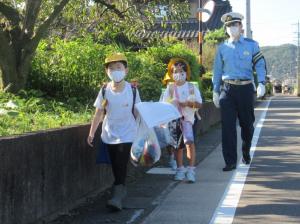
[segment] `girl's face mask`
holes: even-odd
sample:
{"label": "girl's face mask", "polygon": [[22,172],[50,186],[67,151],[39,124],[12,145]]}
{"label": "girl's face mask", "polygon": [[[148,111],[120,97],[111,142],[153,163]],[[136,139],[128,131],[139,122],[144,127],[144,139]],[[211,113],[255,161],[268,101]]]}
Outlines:
{"label": "girl's face mask", "polygon": [[173,77],[174,81],[185,81],[186,79],[186,72],[179,72],[177,73],[173,73]]}
{"label": "girl's face mask", "polygon": [[124,70],[114,70],[108,69],[108,75],[111,80],[117,83],[122,81],[124,78],[126,74]]}

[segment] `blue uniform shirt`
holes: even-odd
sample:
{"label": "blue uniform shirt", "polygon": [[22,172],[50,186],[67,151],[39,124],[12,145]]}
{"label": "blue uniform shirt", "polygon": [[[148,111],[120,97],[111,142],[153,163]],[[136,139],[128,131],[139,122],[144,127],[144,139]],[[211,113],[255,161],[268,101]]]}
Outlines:
{"label": "blue uniform shirt", "polygon": [[258,78],[258,82],[262,82],[265,81],[266,71],[266,66],[265,61],[260,52],[259,48],[258,43],[251,39],[245,38],[241,36],[239,40],[232,42],[231,40],[227,40],[218,47],[214,62],[213,77],[212,79],[215,92],[220,92],[220,86],[222,80],[231,79],[253,79],[253,59],[257,59],[255,66],[254,65]]}

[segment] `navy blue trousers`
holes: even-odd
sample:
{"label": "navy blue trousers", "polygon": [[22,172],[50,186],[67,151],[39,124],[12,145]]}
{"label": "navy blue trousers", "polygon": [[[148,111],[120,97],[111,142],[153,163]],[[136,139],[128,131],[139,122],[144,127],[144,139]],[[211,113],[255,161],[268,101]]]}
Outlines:
{"label": "navy blue trousers", "polygon": [[253,98],[254,94],[254,88],[252,83],[245,85],[236,85],[225,83],[224,84],[221,91],[220,98],[221,115],[222,125],[222,149],[223,155],[226,165],[236,165],[237,161],[237,134],[236,123],[238,118],[241,129],[241,137],[243,142],[242,147],[243,152],[249,152],[254,131],[254,127],[253,125],[255,120],[254,111],[254,102]]}

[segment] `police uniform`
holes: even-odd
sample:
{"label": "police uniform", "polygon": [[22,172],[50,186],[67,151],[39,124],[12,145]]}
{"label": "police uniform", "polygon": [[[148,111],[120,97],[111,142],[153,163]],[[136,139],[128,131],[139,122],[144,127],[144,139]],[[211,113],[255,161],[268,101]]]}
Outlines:
{"label": "police uniform", "polygon": [[[255,68],[259,82],[264,83],[266,74],[266,66],[265,61],[261,53],[257,42],[251,39],[245,38],[240,35],[239,39],[234,41],[229,39],[219,45],[216,54],[214,63],[213,78],[212,77],[214,92],[219,93],[219,103],[221,108],[222,128],[222,148],[226,167],[222,170],[227,171],[235,169],[237,161],[237,141],[236,120],[238,117],[241,130],[243,157],[245,163],[249,164],[251,159],[249,153],[254,130],[253,124],[255,119],[254,114],[254,107],[253,96],[254,92],[253,79],[253,71]],[[221,19],[225,26],[230,26],[231,23],[240,22],[243,18],[242,14],[230,12],[223,15]]]}

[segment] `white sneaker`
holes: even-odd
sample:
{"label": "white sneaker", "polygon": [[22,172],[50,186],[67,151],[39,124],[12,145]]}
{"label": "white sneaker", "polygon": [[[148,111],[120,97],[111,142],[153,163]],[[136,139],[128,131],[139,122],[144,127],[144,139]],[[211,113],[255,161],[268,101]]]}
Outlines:
{"label": "white sneaker", "polygon": [[176,181],[181,181],[185,179],[185,172],[187,172],[183,169],[177,169],[175,174],[174,179]]}
{"label": "white sneaker", "polygon": [[192,169],[188,169],[186,173],[187,181],[190,183],[194,183],[196,180],[195,175],[195,171]]}

